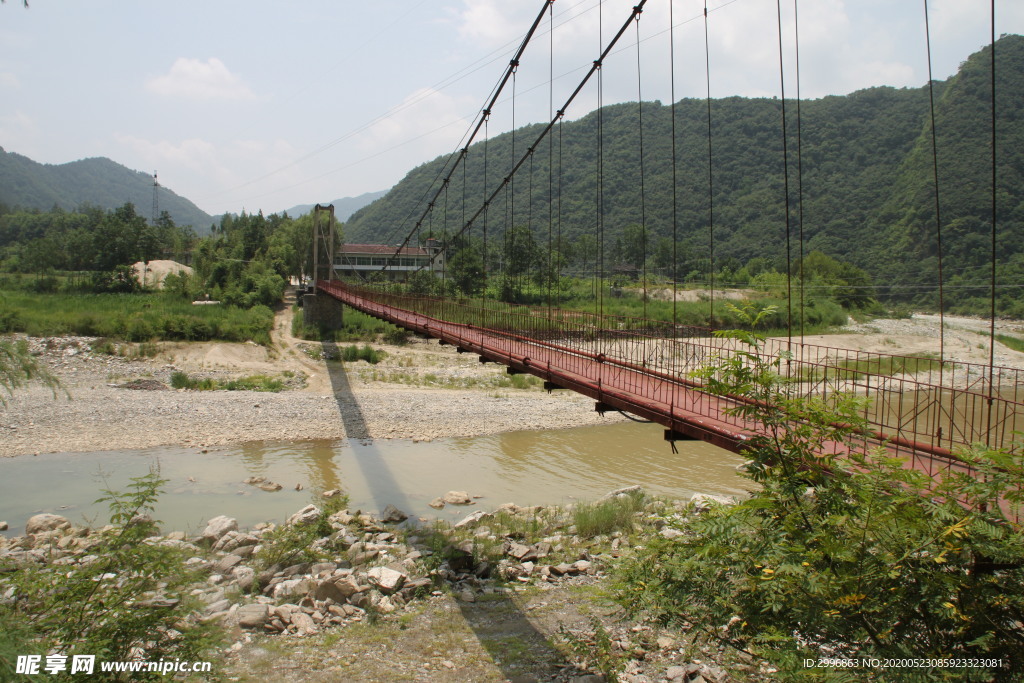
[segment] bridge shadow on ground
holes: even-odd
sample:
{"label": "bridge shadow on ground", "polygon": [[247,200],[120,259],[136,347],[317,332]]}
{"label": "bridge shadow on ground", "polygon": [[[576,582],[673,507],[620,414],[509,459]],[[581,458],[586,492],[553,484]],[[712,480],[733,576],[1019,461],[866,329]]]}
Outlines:
{"label": "bridge shadow on ground", "polygon": [[[507,680],[525,683],[588,673],[571,666],[563,653],[553,646],[548,636],[534,625],[510,594],[501,592],[479,594],[474,592],[474,600],[455,599],[463,620],[472,632],[475,639]],[[410,515],[414,508],[379,449],[373,447],[373,438],[361,408],[352,390],[344,362],[328,360],[327,368],[335,401],[341,417],[347,439],[360,441],[364,447],[357,461],[378,513],[389,503]],[[323,358],[340,358],[339,350],[335,342],[326,342],[322,343]],[[462,589],[455,588],[457,596],[477,581],[469,574]],[[427,549],[429,541],[423,537],[416,549]],[[427,528],[413,536],[428,537],[432,534]]]}

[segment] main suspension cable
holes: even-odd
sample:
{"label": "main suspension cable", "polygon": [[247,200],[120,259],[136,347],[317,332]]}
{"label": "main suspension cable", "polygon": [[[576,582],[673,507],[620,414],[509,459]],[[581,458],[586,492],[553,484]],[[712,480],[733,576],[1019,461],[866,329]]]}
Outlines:
{"label": "main suspension cable", "polygon": [[551,120],[540,132],[528,150],[515,165],[512,170],[491,193],[480,207],[470,217],[466,224],[454,235],[453,239],[461,236],[485,210],[491,201],[508,186],[510,179],[522,166],[528,158],[528,153],[538,146],[556,125],[561,121],[569,107],[575,100],[598,69],[600,64],[611,52],[633,21],[636,14],[640,13],[647,0],[640,0],[624,23],[602,52],[600,59],[594,61],[591,67]]}
{"label": "main suspension cable", "polygon": [[781,13],[781,0],[776,0],[779,53],[781,104],[782,137],[783,149],[783,161],[785,232],[787,275],[787,336],[791,344],[792,338],[792,274],[789,177],[787,126],[785,95],[785,79],[784,70]]}
{"label": "main suspension cable", "polygon": [[[476,125],[462,148],[451,156],[458,154],[447,175],[446,180],[450,178],[459,164],[464,160],[469,148],[476,136],[484,125],[500,95],[510,78],[514,77],[520,61],[550,5],[555,0],[544,0],[544,4],[527,33],[518,49],[506,68],[504,73],[489,102],[482,110]],[[409,233],[385,264],[382,270],[386,270],[394,259],[408,243],[418,228],[418,224]],[[443,189],[443,183],[428,204],[428,208],[424,212],[417,224],[421,223],[429,210],[429,205],[437,201]]]}
{"label": "main suspension cable", "polygon": [[928,0],[923,0],[927,51],[932,155],[937,248],[938,256],[938,289],[940,330],[939,334],[940,348],[940,373],[945,359],[944,286],[942,230],[937,138],[936,116],[930,35]]}
{"label": "main suspension cable", "polygon": [[806,286],[804,264],[805,257],[804,250],[804,209],[803,186],[802,141],[801,90],[800,65],[800,49],[798,11],[799,0],[793,0],[794,12],[794,32],[796,79],[797,156],[797,198],[798,220],[799,270],[799,317],[801,353],[803,349],[805,330],[805,290]]}
{"label": "main suspension cable", "polygon": [[644,319],[648,317],[647,305],[649,296],[647,274],[647,237],[645,191],[644,135],[643,130],[643,108],[642,85],[639,15],[636,15],[637,78],[639,148],[641,228],[642,268],[642,306]]}

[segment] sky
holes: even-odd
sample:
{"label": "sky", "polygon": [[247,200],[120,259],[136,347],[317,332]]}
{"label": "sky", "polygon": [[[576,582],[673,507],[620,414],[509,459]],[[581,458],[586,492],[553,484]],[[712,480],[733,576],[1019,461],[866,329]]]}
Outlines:
{"label": "sky", "polygon": [[[547,3],[542,0],[275,0],[30,0],[27,10],[19,0],[6,0],[0,10],[0,147],[43,163],[58,164],[91,157],[107,157],[132,169],[158,174],[161,185],[189,199],[210,214],[281,210],[390,188],[416,166],[459,149],[531,24]],[[723,96],[820,98],[874,86],[922,87],[929,79],[925,6],[929,19],[933,77],[942,80],[991,39],[990,2],[971,0],[847,0],[781,0],[781,9],[775,0],[708,0],[706,62],[704,0],[648,0],[638,22],[632,22],[600,71],[566,111],[566,119],[577,119],[604,103],[689,97]],[[552,118],[639,0],[555,0],[524,54],[514,80],[501,95],[485,130],[490,135]],[[1024,33],[1024,1],[995,0],[995,34]]]}

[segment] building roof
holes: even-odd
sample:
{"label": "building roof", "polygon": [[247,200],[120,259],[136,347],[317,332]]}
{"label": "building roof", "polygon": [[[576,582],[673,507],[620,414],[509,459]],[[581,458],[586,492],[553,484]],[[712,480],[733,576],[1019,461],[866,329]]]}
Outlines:
{"label": "building roof", "polygon": [[[343,244],[340,248],[339,253],[348,254],[376,254],[392,256],[396,254],[397,246],[387,245],[361,244]],[[431,254],[426,249],[419,247],[407,247],[402,248],[397,255],[408,256],[428,256]]]}

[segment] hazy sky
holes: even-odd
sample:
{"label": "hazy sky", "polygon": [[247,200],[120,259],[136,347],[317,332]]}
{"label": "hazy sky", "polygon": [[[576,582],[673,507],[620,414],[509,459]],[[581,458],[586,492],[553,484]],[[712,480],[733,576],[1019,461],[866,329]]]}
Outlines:
{"label": "hazy sky", "polygon": [[[47,164],[103,155],[136,170],[158,172],[161,183],[212,213],[282,209],[390,188],[415,166],[456,149],[542,5],[542,0],[277,0],[31,0],[28,10],[17,0],[7,0],[0,13],[0,147]],[[800,96],[814,98],[880,85],[919,87],[928,81],[923,0],[799,0]],[[599,54],[602,33],[606,42],[619,29],[638,0],[557,0],[524,57],[516,79],[516,102],[503,96],[487,129],[492,135],[518,125],[549,120]],[[779,96],[781,89],[775,0],[708,0],[711,96]],[[639,80],[636,27],[631,26],[602,71],[602,101],[606,104],[639,98],[670,101],[669,0],[649,0],[639,23]],[[977,0],[929,0],[934,77],[947,79],[964,59],[990,41],[990,3]],[[676,98],[705,96],[703,0],[674,0]],[[795,97],[794,0],[782,0],[786,97]],[[996,0],[996,33],[1024,33],[1024,1]],[[599,104],[595,79],[566,114],[577,119]]]}

